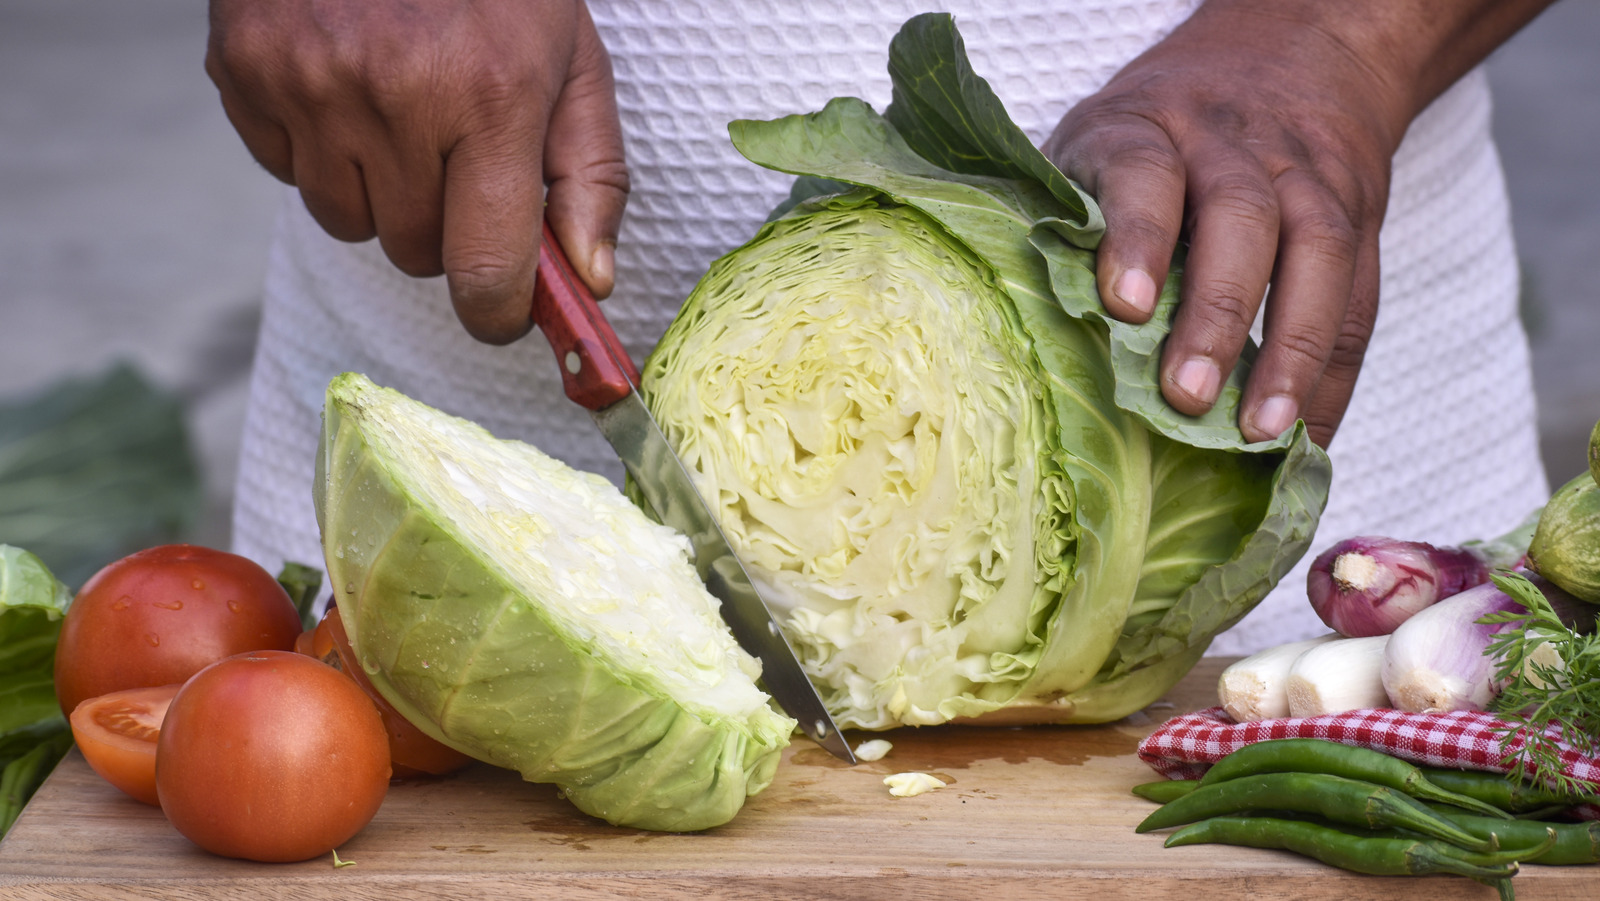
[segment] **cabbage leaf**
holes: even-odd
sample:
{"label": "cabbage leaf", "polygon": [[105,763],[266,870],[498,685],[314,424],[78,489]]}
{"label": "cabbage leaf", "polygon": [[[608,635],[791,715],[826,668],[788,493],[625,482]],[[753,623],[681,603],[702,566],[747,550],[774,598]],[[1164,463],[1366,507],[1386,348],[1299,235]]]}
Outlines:
{"label": "cabbage leaf", "polygon": [[0,836],[5,834],[27,800],[71,744],[71,735],[54,692],[53,673],[56,643],[71,594],[36,555],[13,546],[0,544]]}

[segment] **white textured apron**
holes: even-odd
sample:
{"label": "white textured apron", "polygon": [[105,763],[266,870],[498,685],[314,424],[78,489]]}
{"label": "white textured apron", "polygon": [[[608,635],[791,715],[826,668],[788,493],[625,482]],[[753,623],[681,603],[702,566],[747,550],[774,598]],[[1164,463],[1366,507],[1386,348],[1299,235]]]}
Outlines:
{"label": "white textured apron", "polygon": [[[617,290],[604,309],[637,360],[644,357],[711,260],[748,239],[789,187],[790,177],[754,167],[732,150],[726,122],[817,110],[832,96],[854,94],[882,110],[890,99],[885,50],[902,21],[931,7],[955,13],[977,73],[987,78],[1018,124],[1040,142],[1066,111],[1184,18],[1197,3],[1184,0],[954,2],[911,0],[792,2],[768,0],[590,0],[593,14],[612,56],[633,187],[617,250]],[[1491,536],[1511,528],[1546,497],[1525,337],[1517,317],[1518,273],[1500,164],[1490,140],[1487,79],[1476,70],[1418,117],[1395,159],[1392,194],[1382,237],[1382,297],[1378,324],[1349,413],[1331,449],[1336,482],[1312,552],[1354,533],[1377,533],[1446,543]],[[282,561],[322,562],[310,488],[324,387],[331,376],[349,369],[506,436],[526,440],[578,467],[620,478],[620,468],[585,412],[563,397],[553,355],[537,333],[510,347],[485,346],[469,338],[453,316],[443,279],[413,280],[391,267],[375,242],[351,246],[326,237],[287,188],[266,278],[262,332],[252,377],[233,519],[235,549],[275,571]],[[1255,612],[1213,644],[1212,653],[1239,653],[1325,631],[1304,598],[1308,557]]]}

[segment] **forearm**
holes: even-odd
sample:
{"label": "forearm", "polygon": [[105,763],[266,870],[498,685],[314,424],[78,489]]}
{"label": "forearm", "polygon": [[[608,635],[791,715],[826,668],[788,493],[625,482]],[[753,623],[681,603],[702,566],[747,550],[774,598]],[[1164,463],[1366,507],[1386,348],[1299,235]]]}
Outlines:
{"label": "forearm", "polygon": [[1552,0],[1294,0],[1208,0],[1191,20],[1191,26],[1206,26],[1214,17],[1228,18],[1230,28],[1256,31],[1282,41],[1286,33],[1296,33],[1308,54],[1319,55],[1331,52],[1346,56],[1355,67],[1367,70],[1379,91],[1372,98],[1396,145],[1413,117],[1547,7]]}

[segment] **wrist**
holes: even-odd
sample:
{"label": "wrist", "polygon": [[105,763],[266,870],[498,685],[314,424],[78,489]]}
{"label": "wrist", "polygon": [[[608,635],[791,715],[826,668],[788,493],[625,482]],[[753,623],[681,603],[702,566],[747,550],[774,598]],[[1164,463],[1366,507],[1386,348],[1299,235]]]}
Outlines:
{"label": "wrist", "polygon": [[1264,47],[1275,47],[1284,58],[1344,73],[1336,77],[1343,83],[1357,85],[1371,121],[1381,126],[1394,147],[1417,114],[1553,1],[1547,0],[1385,0],[1206,0],[1191,21]]}

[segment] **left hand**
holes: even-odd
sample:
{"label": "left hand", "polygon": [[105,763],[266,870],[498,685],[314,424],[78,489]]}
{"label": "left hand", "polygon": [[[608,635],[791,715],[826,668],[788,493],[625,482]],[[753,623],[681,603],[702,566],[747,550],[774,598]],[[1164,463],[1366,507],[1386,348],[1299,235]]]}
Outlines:
{"label": "left hand", "polygon": [[1148,320],[1180,236],[1189,242],[1180,307],[1162,354],[1162,392],[1176,410],[1193,415],[1208,411],[1237,361],[1262,302],[1267,304],[1262,347],[1241,399],[1239,426],[1248,441],[1269,440],[1304,418],[1315,442],[1327,446],[1349,403],[1377,315],[1379,278],[1378,236],[1388,199],[1391,160],[1414,114],[1541,7],[1542,2],[1464,2],[1448,16],[1424,2],[1326,3],[1314,0],[1213,0],[1066,115],[1043,150],[1100,201],[1108,227],[1098,255],[1098,289],[1110,314],[1131,323]]}

